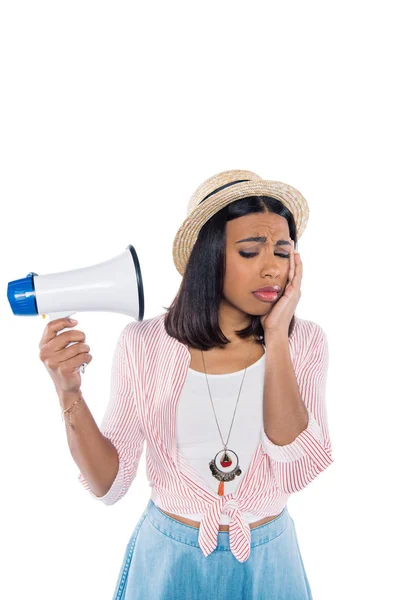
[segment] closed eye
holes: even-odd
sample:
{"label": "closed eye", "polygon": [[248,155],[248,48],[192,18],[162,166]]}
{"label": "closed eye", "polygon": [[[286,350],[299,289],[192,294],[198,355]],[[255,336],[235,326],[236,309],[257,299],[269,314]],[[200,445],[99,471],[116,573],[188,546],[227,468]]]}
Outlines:
{"label": "closed eye", "polygon": [[[258,253],[248,253],[241,251],[239,251],[239,254],[244,257],[246,258],[250,258],[258,255]],[[285,258],[290,258],[290,254],[275,253],[277,254],[275,255]]]}

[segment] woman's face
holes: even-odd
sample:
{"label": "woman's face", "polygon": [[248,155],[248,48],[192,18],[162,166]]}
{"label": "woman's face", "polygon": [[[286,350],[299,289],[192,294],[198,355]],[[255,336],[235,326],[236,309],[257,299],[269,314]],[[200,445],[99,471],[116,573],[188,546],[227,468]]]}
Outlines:
{"label": "woman's face", "polygon": [[[274,213],[267,212],[247,215],[227,222],[226,227],[226,267],[223,292],[224,302],[248,315],[257,315],[262,316],[268,314],[275,304],[284,293],[288,280],[290,264],[290,237],[288,224],[286,219]],[[251,293],[264,286],[281,286],[275,302],[264,302]],[[239,241],[252,237],[264,237],[265,239],[250,241]]]}

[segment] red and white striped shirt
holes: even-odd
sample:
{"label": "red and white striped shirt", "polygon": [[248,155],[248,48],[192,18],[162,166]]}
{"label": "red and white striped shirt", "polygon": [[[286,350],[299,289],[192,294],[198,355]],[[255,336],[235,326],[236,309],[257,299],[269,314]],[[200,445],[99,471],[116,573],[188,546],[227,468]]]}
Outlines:
{"label": "red and white striped shirt", "polygon": [[250,526],[243,516],[243,512],[250,512],[262,518],[278,514],[284,509],[289,495],[304,488],[321,472],[333,462],[327,419],[325,398],[328,363],[328,346],[325,331],[314,322],[296,317],[294,329],[288,340],[291,357],[300,393],[309,414],[308,426],[290,444],[279,446],[272,443],[261,428],[260,439],[250,464],[234,493],[219,496],[198,484],[195,471],[187,461],[178,462],[176,432],[177,405],[190,366],[191,356],[188,346],[169,336],[164,329],[164,313],[154,318],[128,323],[120,334],[113,357],[110,400],[99,430],[114,444],[119,456],[119,470],[109,491],[102,498],[94,495],[81,472],[77,478],[94,498],[108,505],[114,504],[126,494],[136,475],[145,439],[146,443],[146,471],[150,486],[154,487],[160,502],[160,508],[175,514],[203,514],[199,530],[199,544],[204,556],[208,556],[216,547],[221,513],[230,516],[229,533],[231,550],[238,561],[245,562],[250,554]]}

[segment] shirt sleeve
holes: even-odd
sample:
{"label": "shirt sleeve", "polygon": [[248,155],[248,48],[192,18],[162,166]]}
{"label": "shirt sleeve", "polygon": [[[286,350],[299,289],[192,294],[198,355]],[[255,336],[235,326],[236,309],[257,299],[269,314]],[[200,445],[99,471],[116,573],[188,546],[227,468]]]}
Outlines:
{"label": "shirt sleeve", "polygon": [[126,344],[126,326],[118,338],[112,362],[110,399],[99,429],[104,436],[109,439],[116,449],[119,457],[119,468],[115,478],[108,492],[100,498],[94,494],[83,474],[79,473],[78,479],[94,499],[102,501],[106,505],[112,505],[125,495],[132,483],[136,475],[143,447],[145,437],[140,425],[138,418],[132,383],[132,375],[129,366]]}
{"label": "shirt sleeve", "polygon": [[296,375],[300,393],[308,413],[308,426],[290,444],[280,446],[273,443],[265,433],[263,425],[261,427],[261,442],[263,450],[270,458],[271,466],[278,486],[285,493],[290,494],[305,488],[320,473],[333,463],[331,444],[328,428],[326,404],[326,388],[329,354],[327,339],[325,332],[319,325],[315,323],[315,331],[305,357],[301,363]]}

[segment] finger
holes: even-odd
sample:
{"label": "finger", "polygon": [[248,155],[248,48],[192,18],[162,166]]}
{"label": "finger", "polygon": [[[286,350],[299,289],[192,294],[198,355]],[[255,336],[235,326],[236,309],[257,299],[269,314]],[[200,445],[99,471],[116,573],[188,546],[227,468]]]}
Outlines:
{"label": "finger", "polygon": [[46,327],[43,333],[39,346],[40,347],[47,343],[56,337],[59,331],[66,328],[72,328],[76,325],[70,322],[68,318],[61,318],[59,319],[55,319],[49,322]]}
{"label": "finger", "polygon": [[291,245],[290,254],[290,262],[289,277],[289,281],[288,285],[291,285],[295,274],[295,270],[294,253],[294,241],[290,238]]}
{"label": "finger", "polygon": [[295,254],[296,258],[294,257],[295,262],[296,260],[295,269],[295,273],[293,279],[293,284],[296,288],[300,289],[301,282],[303,270],[303,266],[299,252]]}

